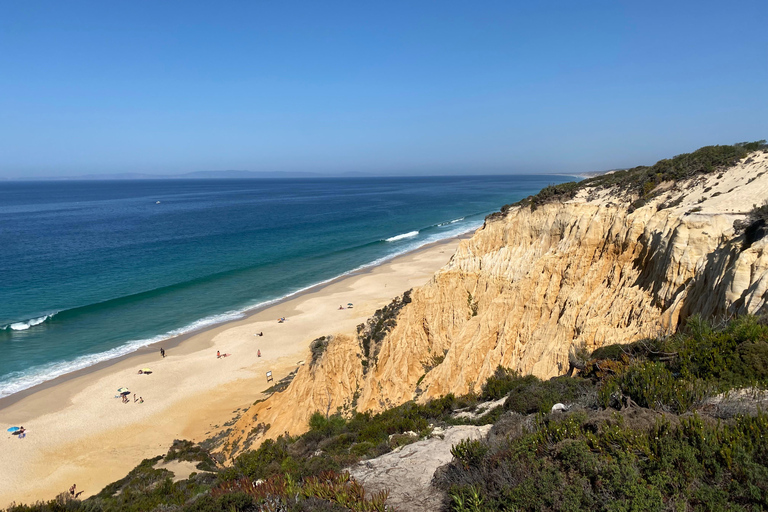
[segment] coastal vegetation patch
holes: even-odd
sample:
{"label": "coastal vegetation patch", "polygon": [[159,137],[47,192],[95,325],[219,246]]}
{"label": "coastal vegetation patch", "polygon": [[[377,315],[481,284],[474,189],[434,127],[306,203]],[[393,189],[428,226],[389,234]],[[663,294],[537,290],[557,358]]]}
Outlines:
{"label": "coastal vegetation patch", "polygon": [[528,206],[533,210],[545,204],[570,200],[581,190],[588,188],[603,189],[614,188],[617,194],[636,198],[632,204],[631,209],[639,208],[657,194],[653,191],[663,182],[678,182],[699,175],[720,172],[735,165],[741,160],[754,151],[768,151],[768,145],[765,140],[751,142],[745,142],[728,145],[705,146],[691,153],[681,154],[669,159],[663,159],[651,166],[641,166],[600,175],[577,182],[570,182],[547,186],[538,193],[515,203],[504,205],[499,211],[488,216],[487,221],[503,217],[509,209],[515,206]]}
{"label": "coastal vegetation patch", "polygon": [[333,338],[330,334],[329,336],[322,336],[317,338],[311,342],[310,347],[311,356],[310,367],[314,367],[321,358],[323,354],[327,349],[329,345]]}
{"label": "coastal vegetation patch", "polygon": [[378,310],[364,323],[358,325],[357,330],[358,338],[364,357],[363,361],[364,373],[367,373],[368,368],[371,363],[375,364],[383,340],[387,333],[395,327],[397,315],[404,306],[411,302],[411,294],[412,290],[408,290],[401,296],[394,298],[389,304]]}

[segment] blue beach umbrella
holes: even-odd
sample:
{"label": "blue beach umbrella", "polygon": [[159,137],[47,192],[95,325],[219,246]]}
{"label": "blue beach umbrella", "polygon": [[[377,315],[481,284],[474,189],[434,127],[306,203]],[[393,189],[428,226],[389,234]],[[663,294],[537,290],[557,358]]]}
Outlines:
{"label": "blue beach umbrella", "polygon": [[7,431],[12,433],[20,430],[20,427],[15,426],[7,429]]}

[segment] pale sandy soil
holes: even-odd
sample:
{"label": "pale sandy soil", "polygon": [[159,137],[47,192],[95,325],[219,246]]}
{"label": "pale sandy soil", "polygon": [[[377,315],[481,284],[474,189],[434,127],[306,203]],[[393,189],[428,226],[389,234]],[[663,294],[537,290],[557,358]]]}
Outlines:
{"label": "pale sandy soil", "polygon": [[[403,291],[426,282],[455,252],[459,239],[451,239],[400,257],[359,275],[350,276],[270,307],[247,318],[203,331],[169,349],[166,359],[160,359],[157,347],[102,368],[81,374],[35,392],[15,402],[0,402],[0,449],[2,464],[0,472],[0,509],[13,501],[26,503],[53,497],[76,483],[84,498],[98,492],[107,484],[123,477],[143,459],[165,453],[174,439],[202,440],[231,418],[238,409],[250,406],[270,384],[266,384],[265,373],[271,369],[277,382],[292,371],[307,357],[309,343],[318,336],[339,332],[353,332],[356,326]],[[125,404],[115,397],[117,389],[123,385],[144,398],[145,402]],[[22,424],[28,432],[24,440],[5,433],[5,427]],[[137,370],[149,366],[154,372],[150,375],[138,375]],[[339,304],[354,303],[354,309],[339,310]],[[216,350],[232,356],[216,359]],[[286,317],[286,323],[276,323],[278,317]],[[253,336],[262,330],[264,337]]]}

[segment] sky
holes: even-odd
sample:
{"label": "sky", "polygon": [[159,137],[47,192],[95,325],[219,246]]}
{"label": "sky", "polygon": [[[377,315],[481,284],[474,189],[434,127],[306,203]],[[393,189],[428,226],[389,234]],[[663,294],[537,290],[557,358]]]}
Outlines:
{"label": "sky", "polygon": [[0,4],[0,178],[136,172],[162,174],[231,169],[258,171],[351,172],[434,174],[448,173],[587,172],[649,164],[702,146],[768,138],[768,9],[764,1],[476,1],[228,1],[29,1]]}

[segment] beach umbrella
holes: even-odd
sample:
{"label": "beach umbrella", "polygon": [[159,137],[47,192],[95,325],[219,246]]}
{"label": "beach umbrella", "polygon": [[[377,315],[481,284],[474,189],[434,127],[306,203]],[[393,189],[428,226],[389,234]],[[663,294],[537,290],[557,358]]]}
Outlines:
{"label": "beach umbrella", "polygon": [[152,370],[149,368],[144,368],[141,370],[144,374],[151,373],[152,373]]}
{"label": "beach umbrella", "polygon": [[348,303],[348,306],[353,306],[353,303]]}
{"label": "beach umbrella", "polygon": [[128,394],[130,393],[129,389],[125,387],[122,387],[118,389],[118,393],[123,394]]}
{"label": "beach umbrella", "polygon": [[20,428],[20,427],[15,426],[7,429],[7,431],[13,433],[21,429]]}

